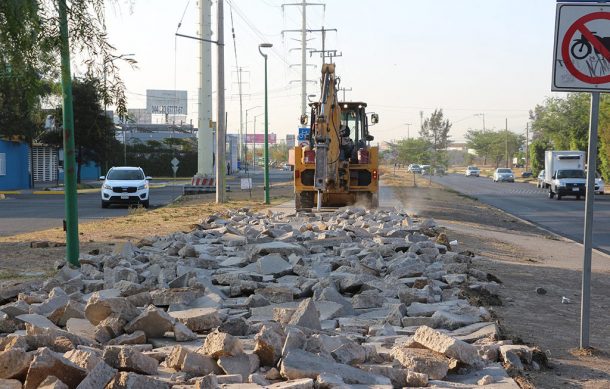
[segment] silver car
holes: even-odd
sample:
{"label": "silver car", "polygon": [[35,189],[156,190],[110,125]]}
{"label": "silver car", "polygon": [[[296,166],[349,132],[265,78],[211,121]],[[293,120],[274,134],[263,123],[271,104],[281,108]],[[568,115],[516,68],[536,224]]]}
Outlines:
{"label": "silver car", "polygon": [[514,174],[511,168],[497,168],[494,173],[493,177],[493,181],[496,182],[514,182]]}
{"label": "silver car", "polygon": [[474,166],[468,166],[465,172],[465,176],[472,176],[479,177],[480,175],[480,170],[478,167]]}

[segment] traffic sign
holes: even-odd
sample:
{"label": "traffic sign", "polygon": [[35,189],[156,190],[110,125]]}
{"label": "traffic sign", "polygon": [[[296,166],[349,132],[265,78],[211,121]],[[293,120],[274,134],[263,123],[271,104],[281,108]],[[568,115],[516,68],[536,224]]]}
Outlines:
{"label": "traffic sign", "polygon": [[610,91],[610,5],[595,3],[559,3],[557,6],[555,32],[555,38],[553,64],[552,91],[587,91],[606,92]]}
{"label": "traffic sign", "polygon": [[299,142],[306,141],[308,138],[310,134],[310,130],[311,131],[309,127],[298,128],[298,136],[297,141]]}
{"label": "traffic sign", "polygon": [[180,161],[178,159],[174,157],[170,162],[172,165],[172,166],[177,167],[179,165]]}

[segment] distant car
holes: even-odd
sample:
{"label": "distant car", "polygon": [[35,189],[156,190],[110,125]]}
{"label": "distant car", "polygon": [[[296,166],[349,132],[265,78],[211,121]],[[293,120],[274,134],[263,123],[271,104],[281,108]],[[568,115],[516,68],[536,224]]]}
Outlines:
{"label": "distant car", "polygon": [[446,175],[446,171],[444,167],[443,166],[439,166],[434,169],[434,174],[439,176],[443,176]]}
{"label": "distant car", "polygon": [[421,172],[421,168],[419,164],[410,164],[408,167],[408,171],[414,173],[420,174]]}
{"label": "distant car", "polygon": [[521,177],[524,178],[528,178],[533,176],[533,173],[530,171],[524,171],[521,173]]}
{"label": "distant car", "polygon": [[480,170],[478,167],[474,166],[468,166],[465,172],[465,176],[469,177],[470,176],[480,177]]}
{"label": "distant car", "polygon": [[493,181],[496,182],[514,182],[514,174],[511,168],[497,168],[494,173],[493,177]]}
{"label": "distant car", "polygon": [[537,178],[537,187],[540,188],[545,188],[545,181],[544,183],[545,175],[545,170],[541,170]]}
{"label": "distant car", "polygon": [[429,165],[421,165],[421,174],[424,175],[430,175],[432,171],[431,166]]}
{"label": "distant car", "polygon": [[140,204],[146,208],[149,208],[149,180],[152,178],[146,176],[140,167],[112,167],[108,172],[106,176],[101,176],[100,179],[104,181],[101,189],[101,208],[107,208],[112,204]]}
{"label": "distant car", "polygon": [[603,195],[605,190],[605,185],[603,180],[599,174],[597,174],[595,181],[595,193]]}

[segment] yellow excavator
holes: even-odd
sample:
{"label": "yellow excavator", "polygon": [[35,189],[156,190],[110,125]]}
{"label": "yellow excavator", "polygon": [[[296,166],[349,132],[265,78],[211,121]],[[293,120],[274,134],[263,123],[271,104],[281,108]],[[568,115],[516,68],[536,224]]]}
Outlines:
{"label": "yellow excavator", "polygon": [[366,110],[367,104],[363,102],[339,102],[337,94],[339,79],[335,75],[335,64],[323,64],[322,71],[320,100],[311,104],[311,117],[301,116],[301,125],[310,124],[310,130],[300,144],[290,151],[290,162],[294,167],[295,210],[306,210],[353,205],[362,205],[370,208],[378,206],[379,177],[378,162],[378,147],[371,147],[370,143],[374,138],[369,132],[369,126],[378,123],[379,118],[376,113],[367,114]]}

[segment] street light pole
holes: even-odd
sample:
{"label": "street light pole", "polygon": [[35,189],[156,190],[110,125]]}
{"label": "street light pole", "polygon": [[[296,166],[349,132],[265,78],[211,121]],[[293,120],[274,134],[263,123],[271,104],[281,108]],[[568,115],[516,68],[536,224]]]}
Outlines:
{"label": "street light pole", "polygon": [[247,143],[248,125],[248,111],[258,108],[260,108],[260,106],[254,106],[256,107],[252,107],[245,110],[246,114],[245,131],[245,135],[244,144],[245,148],[244,157],[244,161],[246,168],[247,171],[248,169],[247,149],[248,141]]}
{"label": "street light pole", "polygon": [[269,43],[263,43],[259,45],[259,50],[260,54],[264,57],[265,89],[265,121],[264,144],[264,174],[265,196],[265,204],[270,204],[269,179],[269,156],[268,133],[268,93],[267,66],[267,54],[263,53],[262,48],[271,48],[273,44]]}
{"label": "street light pole", "polygon": [[410,139],[410,129],[411,123],[405,123],[405,124],[407,127],[407,139]]}

